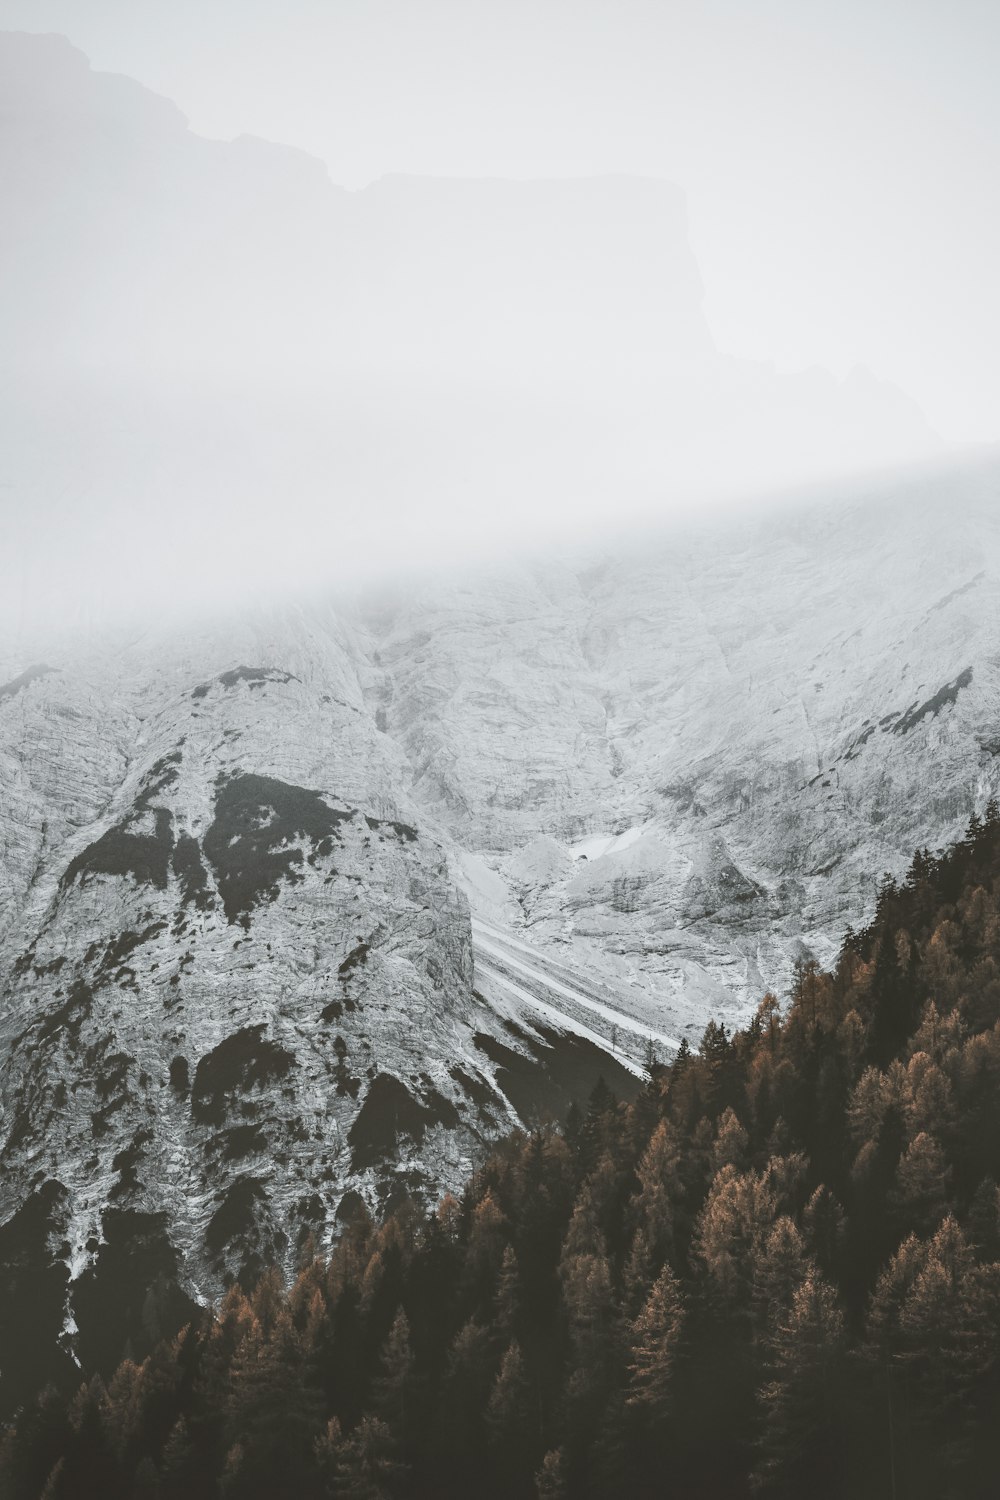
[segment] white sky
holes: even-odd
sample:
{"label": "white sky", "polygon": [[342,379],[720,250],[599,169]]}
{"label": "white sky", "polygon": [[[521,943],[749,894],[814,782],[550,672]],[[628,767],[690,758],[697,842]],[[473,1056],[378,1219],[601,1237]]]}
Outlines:
{"label": "white sky", "polygon": [[1000,11],[997,0],[83,0],[0,0],[0,28],[63,32],[101,69],[126,73],[175,101],[200,133],[227,138],[245,132],[296,145],[325,158],[334,181],[357,187],[388,171],[466,175],[548,176],[623,171],[663,175],[685,188],[712,329],[722,350],[793,369],[821,363],[841,375],[860,362],[913,395],[941,435],[957,441],[1000,439]]}

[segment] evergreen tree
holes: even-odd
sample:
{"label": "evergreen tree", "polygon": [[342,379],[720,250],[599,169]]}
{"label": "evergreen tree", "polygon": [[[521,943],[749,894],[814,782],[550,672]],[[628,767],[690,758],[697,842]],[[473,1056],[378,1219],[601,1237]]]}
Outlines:
{"label": "evergreen tree", "polygon": [[517,1256],[512,1246],[508,1245],[504,1251],[498,1276],[494,1304],[493,1322],[498,1334],[506,1346],[515,1337],[519,1318],[520,1302],[520,1276]]}
{"label": "evergreen tree", "polygon": [[902,1229],[926,1233],[940,1223],[947,1210],[951,1172],[943,1153],[935,1138],[921,1131],[910,1144],[900,1159],[893,1187],[890,1191],[888,1200]]}
{"label": "evergreen tree", "polygon": [[382,1347],[379,1375],[374,1383],[374,1414],[389,1428],[399,1451],[408,1452],[410,1445],[410,1436],[415,1416],[415,1395],[414,1359],[410,1339],[409,1321],[401,1307],[397,1313],[388,1337]]}
{"label": "evergreen tree", "polygon": [[802,1234],[788,1216],[781,1216],[770,1231],[758,1241],[753,1253],[751,1277],[752,1283],[752,1298],[758,1335],[768,1342],[777,1328],[784,1324],[790,1315],[796,1292],[814,1267],[810,1265]]}
{"label": "evergreen tree", "polygon": [[535,1487],[537,1500],[568,1500],[569,1494],[564,1451],[559,1448],[547,1451],[535,1478]]}
{"label": "evergreen tree", "polygon": [[629,1391],[628,1404],[641,1409],[657,1422],[665,1421],[671,1410],[673,1373],[683,1324],[683,1307],[679,1284],[670,1267],[666,1266],[659,1275],[639,1315],[632,1324],[630,1336]]}
{"label": "evergreen tree", "polygon": [[747,1156],[749,1143],[749,1136],[732,1107],[728,1105],[720,1117],[716,1129],[716,1137],[712,1155],[712,1169],[716,1172],[726,1165],[733,1165],[739,1170],[743,1170],[748,1164]]}
{"label": "evergreen tree", "polygon": [[661,1120],[656,1126],[636,1169],[639,1186],[637,1214],[651,1254],[662,1259],[672,1253],[675,1243],[675,1210],[671,1195],[672,1184],[676,1184],[680,1152],[675,1129],[668,1120]]}
{"label": "evergreen tree", "polygon": [[811,1495],[836,1496],[843,1495],[841,1358],[844,1342],[844,1322],[832,1288],[814,1271],[809,1272],[795,1293],[787,1317],[780,1322],[771,1337],[771,1377],[760,1391],[762,1422],[760,1445],[763,1457],[754,1477],[758,1488],[771,1494],[799,1497],[806,1487]]}
{"label": "evergreen tree", "polygon": [[326,1479],[326,1493],[337,1500],[391,1500],[404,1478],[404,1471],[395,1458],[392,1437],[388,1427],[376,1417],[365,1415],[351,1435],[344,1435],[336,1418],[330,1420],[325,1431],[317,1441],[315,1448],[319,1469]]}
{"label": "evergreen tree", "polygon": [[487,1404],[485,1416],[495,1468],[498,1495],[530,1495],[533,1461],[537,1462],[536,1426],[532,1419],[530,1383],[522,1354],[518,1342],[513,1342],[505,1352]]}
{"label": "evergreen tree", "polygon": [[980,1259],[989,1262],[1000,1260],[1000,1192],[994,1179],[988,1176],[979,1183],[970,1205],[968,1226],[970,1242]]}
{"label": "evergreen tree", "polygon": [[202,1468],[198,1453],[191,1439],[186,1419],[182,1415],[177,1420],[170,1432],[162,1454],[160,1465],[160,1489],[164,1500],[185,1500],[191,1495]]}
{"label": "evergreen tree", "polygon": [[271,1328],[268,1335],[255,1319],[252,1331],[242,1341],[233,1359],[227,1405],[227,1447],[233,1456],[227,1481],[232,1495],[241,1497],[266,1496],[278,1485],[298,1486],[300,1494],[306,1494],[311,1454],[320,1419],[318,1392],[311,1387],[303,1340],[279,1294],[276,1309],[264,1311]]}

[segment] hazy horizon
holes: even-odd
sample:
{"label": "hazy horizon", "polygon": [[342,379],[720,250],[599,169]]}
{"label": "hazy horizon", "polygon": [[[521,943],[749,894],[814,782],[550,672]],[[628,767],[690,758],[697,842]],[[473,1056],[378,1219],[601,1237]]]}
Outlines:
{"label": "hazy horizon", "polygon": [[822,365],[841,378],[858,364],[905,390],[947,442],[1000,440],[1000,292],[993,269],[1000,254],[1000,101],[991,81],[1000,47],[1000,12],[989,4],[817,3],[769,0],[749,11],[732,0],[662,7],[635,0],[469,7],[447,0],[411,7],[394,0],[360,5],[271,0],[142,6],[107,0],[0,0],[0,27],[62,32],[101,70],[124,73],[175,102],[199,134],[226,140],[248,133],[308,151],[325,161],[333,181],[353,189],[391,172],[454,176],[555,177],[623,172],[669,179],[687,195],[692,244],[706,288],[705,317],[721,350],[790,371]]}
{"label": "hazy horizon", "polygon": [[[295,94],[305,114],[291,110],[290,79],[334,50],[346,9],[297,4],[280,27],[268,2],[208,18],[184,6],[171,13],[167,50],[157,9],[0,2],[0,157],[10,231],[0,248],[0,377],[6,395],[0,505],[8,513],[5,613],[125,609],[127,598],[190,603],[600,539],[739,503],[754,509],[838,483],[845,491],[1000,439],[1000,329],[989,343],[989,288],[952,266],[963,298],[980,288],[983,314],[973,325],[896,275],[878,303],[882,321],[864,301],[884,276],[892,237],[883,243],[859,222],[842,173],[873,183],[856,140],[826,183],[858,239],[853,265],[842,264],[838,295],[858,294],[852,319],[830,293],[827,253],[806,234],[818,228],[802,189],[789,183],[768,232],[775,255],[765,275],[740,189],[721,169],[673,149],[704,118],[695,88],[655,152],[641,154],[626,130],[595,148],[607,100],[582,111],[573,152],[527,89],[524,121],[484,128],[489,88],[450,98],[450,145],[430,128],[443,101],[433,89],[410,115],[403,87],[380,133],[367,113],[390,77],[443,67],[454,83],[465,65],[430,45],[451,11],[431,6],[427,31],[403,57],[386,40],[409,34],[392,4],[352,11],[360,71],[337,108],[314,72]],[[786,145],[761,150],[762,183],[795,137],[807,152],[810,112],[796,99],[759,100],[743,139],[732,111],[715,122],[734,163],[769,119]],[[651,50],[638,46],[641,6],[619,25],[588,6],[590,46],[603,36],[609,66],[627,52],[644,80]],[[491,78],[522,33],[481,12],[483,33],[464,32],[469,48],[496,29]],[[727,274],[706,205],[714,192],[744,266]],[[387,21],[384,41],[393,66],[386,73],[370,31],[374,9]],[[902,294],[921,358],[892,329]],[[804,36],[767,64],[793,77]],[[357,104],[354,143],[334,131],[348,98]],[[743,23],[728,15],[717,54],[727,58]],[[962,341],[960,360],[934,346],[935,327]],[[31,34],[62,18],[69,41]],[[556,69],[546,73],[554,111],[565,86]],[[255,57],[261,88],[243,89],[246,60]],[[688,13],[685,46],[709,45]],[[209,32],[231,43],[229,52],[202,50]],[[912,251],[941,259],[943,245],[914,241]],[[538,148],[530,161],[515,148],[525,130]],[[543,27],[533,68],[553,48]],[[763,23],[748,69],[762,67]]]}

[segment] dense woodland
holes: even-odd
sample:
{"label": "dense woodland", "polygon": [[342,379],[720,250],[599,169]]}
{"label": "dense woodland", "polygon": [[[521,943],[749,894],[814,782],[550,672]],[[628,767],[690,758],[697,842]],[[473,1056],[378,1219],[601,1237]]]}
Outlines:
{"label": "dense woodland", "polygon": [[248,1294],[235,1286],[218,1307],[146,1359],[88,1379],[75,1395],[46,1391],[8,1430],[2,1452],[2,1500],[303,1497],[538,1497],[887,1497],[903,1500],[996,1496],[1000,1480],[1000,814],[994,805],[959,845],[940,858],[918,853],[904,883],[883,882],[873,924],[847,937],[833,973],[802,963],[786,1005],[767,995],[744,1032],[709,1025],[696,1054],[686,1049],[627,1107],[602,1088],[562,1128],[511,1136],[465,1187],[430,1214],[405,1206],[381,1224],[354,1222],[327,1260],[309,1257],[290,1291],[271,1273]]}

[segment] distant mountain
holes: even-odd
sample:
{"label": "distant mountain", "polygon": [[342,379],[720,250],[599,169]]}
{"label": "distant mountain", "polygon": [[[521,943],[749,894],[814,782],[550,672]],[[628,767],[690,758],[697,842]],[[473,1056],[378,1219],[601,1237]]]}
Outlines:
{"label": "distant mountain", "polygon": [[190,375],[196,368],[278,384],[298,371],[440,374],[443,378],[539,381],[540,369],[525,367],[525,350],[543,364],[545,379],[607,381],[691,368],[715,355],[701,309],[701,281],[687,241],[682,195],[664,182],[624,178],[539,182],[388,177],[355,194],[331,185],[323,164],[295,150],[246,137],[227,143],[198,138],[171,104],[128,80],[91,71],[85,58],[61,38],[0,34],[0,72],[6,105],[2,142],[4,191],[12,214],[4,240],[4,362]]}
{"label": "distant mountain", "polygon": [[[819,370],[791,377],[721,356],[709,335],[680,192],[665,182],[619,177],[547,182],[465,181],[389,177],[353,194],[332,185],[322,164],[297,151],[246,137],[227,143],[197,137],[174,106],[127,79],[97,72],[61,37],[0,34],[0,183],[6,227],[0,245],[0,385],[4,414],[0,504],[53,522],[40,547],[41,522],[18,538],[16,586],[33,600],[122,593],[141,564],[144,598],[182,587],[217,591],[246,576],[300,582],[304,570],[369,565],[372,551],[396,560],[509,538],[521,526],[538,535],[588,523],[596,515],[654,512],[681,499],[920,459],[938,447],[913,403],[862,371],[841,382]],[[285,535],[274,537],[276,496]]]}

